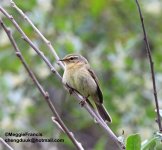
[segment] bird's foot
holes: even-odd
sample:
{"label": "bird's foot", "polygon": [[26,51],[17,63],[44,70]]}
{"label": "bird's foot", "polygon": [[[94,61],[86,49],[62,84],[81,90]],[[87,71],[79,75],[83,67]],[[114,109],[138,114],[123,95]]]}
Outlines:
{"label": "bird's foot", "polygon": [[74,91],[72,88],[69,88],[69,93],[71,96]]}
{"label": "bird's foot", "polygon": [[85,105],[86,101],[87,100],[81,100],[79,103],[81,106],[82,107]]}
{"label": "bird's foot", "polygon": [[69,94],[71,95],[75,90],[66,83],[66,85],[68,88]]}
{"label": "bird's foot", "polygon": [[83,97],[84,99],[79,102],[81,103],[79,103],[81,106],[82,108],[88,100],[89,103],[88,96],[89,98],[89,94],[87,97]]}

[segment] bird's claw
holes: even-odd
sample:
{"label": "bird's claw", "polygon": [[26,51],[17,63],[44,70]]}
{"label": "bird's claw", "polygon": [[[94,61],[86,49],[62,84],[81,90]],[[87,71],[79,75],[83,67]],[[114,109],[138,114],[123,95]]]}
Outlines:
{"label": "bird's claw", "polygon": [[75,90],[66,83],[66,85],[68,88],[69,94],[71,95],[74,91]]}
{"label": "bird's claw", "polygon": [[69,93],[71,96],[74,91],[72,88],[69,88]]}
{"label": "bird's claw", "polygon": [[86,101],[87,100],[81,100],[79,103],[81,106],[82,107],[85,105]]}

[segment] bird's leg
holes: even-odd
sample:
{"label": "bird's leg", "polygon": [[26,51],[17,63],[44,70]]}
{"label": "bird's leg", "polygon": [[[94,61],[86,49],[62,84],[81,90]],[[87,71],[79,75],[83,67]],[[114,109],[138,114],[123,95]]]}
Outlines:
{"label": "bird's leg", "polygon": [[78,91],[70,86],[66,83],[66,85],[68,88],[70,95],[74,92],[76,92],[81,95]]}
{"label": "bird's leg", "polygon": [[82,108],[85,104],[86,100],[84,99],[85,100],[81,100],[79,103],[81,106]]}
{"label": "bird's leg", "polygon": [[84,106],[86,101],[90,101],[88,100],[89,94],[87,97],[83,97],[84,99],[79,102],[81,103],[79,103],[81,106],[82,108]]}
{"label": "bird's leg", "polygon": [[68,86],[68,90],[70,94],[71,95],[74,91],[75,90],[71,87],[66,83],[67,88]]}
{"label": "bird's leg", "polygon": [[[73,88],[66,83],[66,85],[68,88],[70,95],[74,92],[76,92],[81,95],[81,93],[77,90]],[[83,95],[83,101],[82,99],[79,103],[81,106],[82,108],[84,106],[86,101],[90,102],[89,101],[88,99],[89,95],[85,97]],[[91,105],[90,104],[90,106],[91,106]],[[93,107],[93,106],[92,105],[92,107]]]}
{"label": "bird's leg", "polygon": [[73,88],[69,88],[69,92],[70,96],[74,91]]}

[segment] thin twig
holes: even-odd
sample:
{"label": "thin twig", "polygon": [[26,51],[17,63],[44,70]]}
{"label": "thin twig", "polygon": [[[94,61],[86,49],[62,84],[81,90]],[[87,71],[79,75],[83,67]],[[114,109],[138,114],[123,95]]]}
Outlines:
{"label": "thin twig", "polygon": [[57,119],[57,121],[67,135],[71,140],[78,150],[84,150],[82,146],[74,137],[66,126],[61,119],[54,106],[52,103],[52,102],[49,96],[48,92],[45,91],[33,73],[28,66],[19,49],[13,37],[10,29],[8,29],[2,21],[1,19],[0,22],[0,23],[2,27],[6,33],[10,41],[14,48],[15,52],[17,56],[20,60],[23,65],[31,78],[36,86],[39,90],[42,95],[48,104],[48,105],[53,113],[53,114]]}
{"label": "thin twig", "polygon": [[0,141],[10,150],[14,150],[9,144],[8,146],[8,142],[7,144],[4,139],[0,137]]}
{"label": "thin twig", "polygon": [[[17,7],[17,5],[12,1],[14,0],[10,0],[10,2],[12,6],[13,7],[17,10],[20,15],[27,21],[38,34],[42,39],[45,43],[54,56],[57,61],[59,60],[59,58],[57,54],[50,41],[45,38],[44,36],[37,28],[28,17],[28,16],[25,15],[21,9]],[[59,61],[58,63],[64,70],[64,66],[63,63]]]}
{"label": "thin twig", "polygon": [[35,51],[44,61],[50,69],[52,72],[52,73],[56,74],[59,78],[61,81],[61,77],[60,75],[55,69],[49,61],[45,56],[43,52],[41,51],[40,50],[40,49],[36,47],[33,43],[27,36],[23,31],[15,20],[12,15],[10,15],[1,7],[0,6],[0,11],[11,21],[22,36],[22,37]]}
{"label": "thin twig", "polygon": [[[59,79],[63,79],[62,78],[60,75],[55,69],[44,55],[42,55],[42,52],[36,47],[35,46],[32,42],[26,35],[17,23],[14,18],[10,15],[1,7],[0,6],[0,11],[10,20],[23,37],[26,42],[28,42],[28,43],[37,53],[45,62],[51,70],[52,72],[56,74]],[[120,142],[116,136],[104,121],[101,117],[94,112],[89,105],[85,102],[84,107],[89,113],[99,124],[103,129],[104,127],[104,129],[113,142],[116,143],[117,146],[119,150],[123,149],[124,145],[125,144],[121,143]],[[76,99],[80,101],[84,100],[84,97],[75,92],[71,93],[76,97],[78,98]],[[67,90],[69,89],[65,84],[65,86]]]}
{"label": "thin twig", "polygon": [[58,128],[64,132],[65,134],[65,132],[61,126],[60,125],[56,117],[51,117],[52,120],[54,124],[58,126]]}
{"label": "thin twig", "polygon": [[152,59],[151,52],[148,40],[147,35],[145,28],[144,21],[142,13],[138,0],[135,0],[136,2],[139,13],[140,19],[141,20],[142,28],[144,36],[144,40],[145,44],[148,57],[150,65],[151,71],[152,80],[153,88],[155,102],[157,113],[157,122],[159,127],[159,131],[162,132],[162,128],[160,116],[159,107],[157,94],[156,85],[155,78],[154,67],[154,63]]}

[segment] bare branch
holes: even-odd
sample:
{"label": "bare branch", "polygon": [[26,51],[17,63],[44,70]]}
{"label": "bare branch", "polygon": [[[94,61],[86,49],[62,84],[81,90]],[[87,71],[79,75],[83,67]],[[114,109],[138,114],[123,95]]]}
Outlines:
{"label": "bare branch", "polygon": [[[51,42],[44,37],[44,36],[36,27],[28,17],[28,16],[25,15],[21,9],[17,7],[17,5],[12,1],[14,0],[10,0],[10,2],[12,6],[13,7],[17,10],[20,15],[27,21],[38,34],[42,39],[45,43],[54,56],[57,61],[59,60],[59,58],[55,50],[52,46]],[[64,70],[64,66],[63,63],[59,61],[58,63]]]}
{"label": "bare branch", "polygon": [[159,127],[159,131],[162,132],[162,128],[160,116],[159,107],[157,94],[156,85],[155,78],[154,67],[154,63],[152,59],[151,52],[148,40],[147,35],[145,28],[144,21],[142,13],[138,0],[135,0],[136,2],[137,7],[139,12],[140,20],[141,20],[142,28],[144,36],[144,40],[145,44],[148,57],[150,65],[151,71],[152,80],[154,95],[155,102],[157,113],[157,122]]}
{"label": "bare branch", "polygon": [[0,22],[0,23],[2,27],[6,33],[9,39],[15,50],[15,52],[17,56],[20,60],[23,65],[31,78],[36,86],[39,90],[42,95],[48,104],[48,105],[56,118],[57,118],[57,122],[61,127],[63,130],[71,140],[78,150],[84,150],[81,144],[75,139],[74,135],[72,135],[68,128],[66,126],[61,119],[54,106],[52,103],[52,102],[49,96],[48,92],[45,91],[39,82],[36,78],[35,76],[28,66],[19,49],[14,39],[13,38],[10,28],[9,30],[2,21],[1,19]]}
{"label": "bare branch", "polygon": [[35,46],[32,42],[26,35],[15,20],[12,15],[10,15],[1,7],[0,6],[0,11],[11,21],[22,36],[22,37],[35,51],[44,61],[50,69],[52,72],[52,73],[56,74],[59,78],[61,81],[61,77],[60,75],[55,69],[49,61],[45,56],[43,52],[41,51],[40,50],[40,49]]}
{"label": "bare branch", "polygon": [[0,141],[10,150],[14,150],[9,144],[8,146],[8,142],[7,144],[4,139],[0,137]]}

